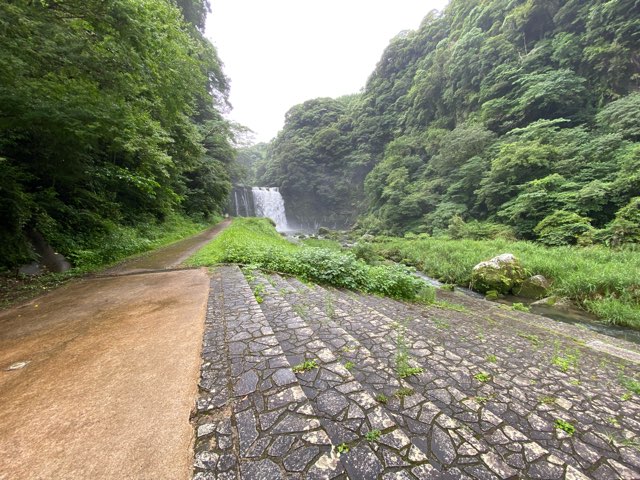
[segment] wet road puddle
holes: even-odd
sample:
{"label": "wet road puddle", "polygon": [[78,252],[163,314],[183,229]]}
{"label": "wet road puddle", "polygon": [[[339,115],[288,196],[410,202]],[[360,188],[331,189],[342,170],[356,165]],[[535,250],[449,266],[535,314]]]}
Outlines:
{"label": "wet road puddle", "polygon": [[30,362],[31,361],[19,361],[13,363],[4,369],[6,371],[13,371],[22,369],[26,367]]}

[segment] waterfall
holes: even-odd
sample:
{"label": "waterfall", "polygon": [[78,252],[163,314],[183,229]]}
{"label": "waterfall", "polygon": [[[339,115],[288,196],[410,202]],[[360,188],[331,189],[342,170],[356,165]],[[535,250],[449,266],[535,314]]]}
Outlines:
{"label": "waterfall", "polygon": [[233,189],[230,193],[226,210],[230,215],[241,217],[267,217],[272,219],[276,224],[277,231],[284,231],[289,230],[285,212],[284,201],[277,187],[249,187],[241,185],[234,185]]}
{"label": "waterfall", "polygon": [[237,190],[234,189],[234,196],[235,200],[234,204],[235,210],[234,208],[234,213],[236,216],[239,215],[239,206],[238,195]]}
{"label": "waterfall", "polygon": [[277,231],[284,231],[288,230],[287,219],[286,220],[284,201],[280,193],[278,188],[274,187],[270,188],[264,187],[253,187],[252,191],[253,195],[253,201],[255,208],[255,214],[259,217],[267,217],[272,219],[276,224]]}
{"label": "waterfall", "polygon": [[227,213],[233,216],[239,216],[248,217],[255,216],[254,202],[253,197],[252,188],[238,185],[239,186],[234,186],[229,198],[227,209]]}

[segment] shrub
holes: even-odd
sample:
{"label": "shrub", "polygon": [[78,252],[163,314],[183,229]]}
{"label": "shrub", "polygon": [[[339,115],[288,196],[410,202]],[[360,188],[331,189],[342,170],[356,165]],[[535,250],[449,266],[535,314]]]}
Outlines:
{"label": "shrub", "polygon": [[333,250],[342,251],[343,249],[341,245],[338,241],[329,239],[307,238],[301,241],[306,246],[324,248]]}
{"label": "shrub", "polygon": [[378,266],[368,267],[368,274],[366,290],[376,293],[380,293],[387,296],[399,298],[413,298],[420,294],[423,290],[434,291],[421,280],[410,273],[405,266],[397,265],[392,265],[390,266]]}
{"label": "shrub", "polygon": [[373,246],[369,243],[360,241],[353,246],[351,250],[354,255],[358,258],[366,262],[366,263],[374,265],[380,262],[383,259],[376,252]]}
{"label": "shrub", "polygon": [[73,238],[61,239],[59,232],[43,229],[43,233],[55,248],[63,242],[65,247],[59,250],[64,251],[76,269],[86,271],[117,262],[129,256],[156,248],[195,234],[203,230],[208,225],[177,214],[171,214],[161,223],[154,219],[141,220],[135,227],[116,224],[108,220],[102,220],[102,224],[99,229],[95,227],[91,232],[84,234],[78,234]]}
{"label": "shrub", "polygon": [[501,238],[508,239],[515,239],[515,234],[512,228],[508,226],[490,222],[482,222],[475,220],[466,223],[460,216],[457,215],[452,218],[447,230],[447,235],[453,239],[472,239],[476,240]]}
{"label": "shrub", "polygon": [[605,230],[608,244],[612,246],[618,246],[633,243],[640,243],[640,197],[633,197],[627,205],[621,208],[616,214],[615,218],[608,226]]}
{"label": "shrub", "polygon": [[558,210],[541,220],[533,230],[538,236],[540,242],[548,246],[573,245],[577,244],[580,237],[587,234],[593,230],[589,219],[572,212]]}
{"label": "shrub", "polygon": [[30,194],[24,191],[23,185],[27,176],[19,169],[10,165],[5,158],[0,157],[0,169],[2,173],[0,177],[0,225],[3,225],[0,229],[0,269],[8,268],[25,263],[33,259],[33,255],[26,237],[23,232],[25,226],[29,221],[34,205]]}
{"label": "shrub", "polygon": [[318,282],[353,289],[361,289],[367,282],[367,273],[366,264],[357,260],[353,254],[347,253],[340,253],[329,250],[317,248],[302,248],[292,253],[293,264],[285,266],[289,271],[284,273],[293,273]]}

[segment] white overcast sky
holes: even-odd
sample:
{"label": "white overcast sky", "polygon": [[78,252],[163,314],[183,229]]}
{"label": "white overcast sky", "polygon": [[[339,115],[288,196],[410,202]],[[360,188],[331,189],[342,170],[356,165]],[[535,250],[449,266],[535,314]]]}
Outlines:
{"label": "white overcast sky", "polygon": [[335,97],[360,91],[391,39],[402,30],[414,30],[431,10],[442,10],[448,2],[443,0],[211,0],[212,9],[207,22],[207,35],[217,48],[226,74],[231,80],[230,100],[234,108],[228,117],[254,130],[257,141],[270,141],[283,126],[285,113],[293,106],[306,100],[319,97]]}

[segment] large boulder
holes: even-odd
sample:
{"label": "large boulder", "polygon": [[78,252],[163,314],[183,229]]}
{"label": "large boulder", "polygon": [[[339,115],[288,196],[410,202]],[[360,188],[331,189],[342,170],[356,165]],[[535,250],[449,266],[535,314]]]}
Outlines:
{"label": "large boulder", "polygon": [[482,293],[490,291],[495,291],[501,294],[508,294],[515,288],[519,288],[526,277],[524,269],[518,259],[513,255],[509,253],[505,253],[497,256],[488,261],[484,261],[478,264],[473,268],[471,280],[471,288]]}
{"label": "large boulder", "polygon": [[535,275],[524,280],[522,284],[514,290],[515,294],[522,297],[534,299],[540,299],[547,296],[551,285],[549,280],[545,277],[541,275]]}

